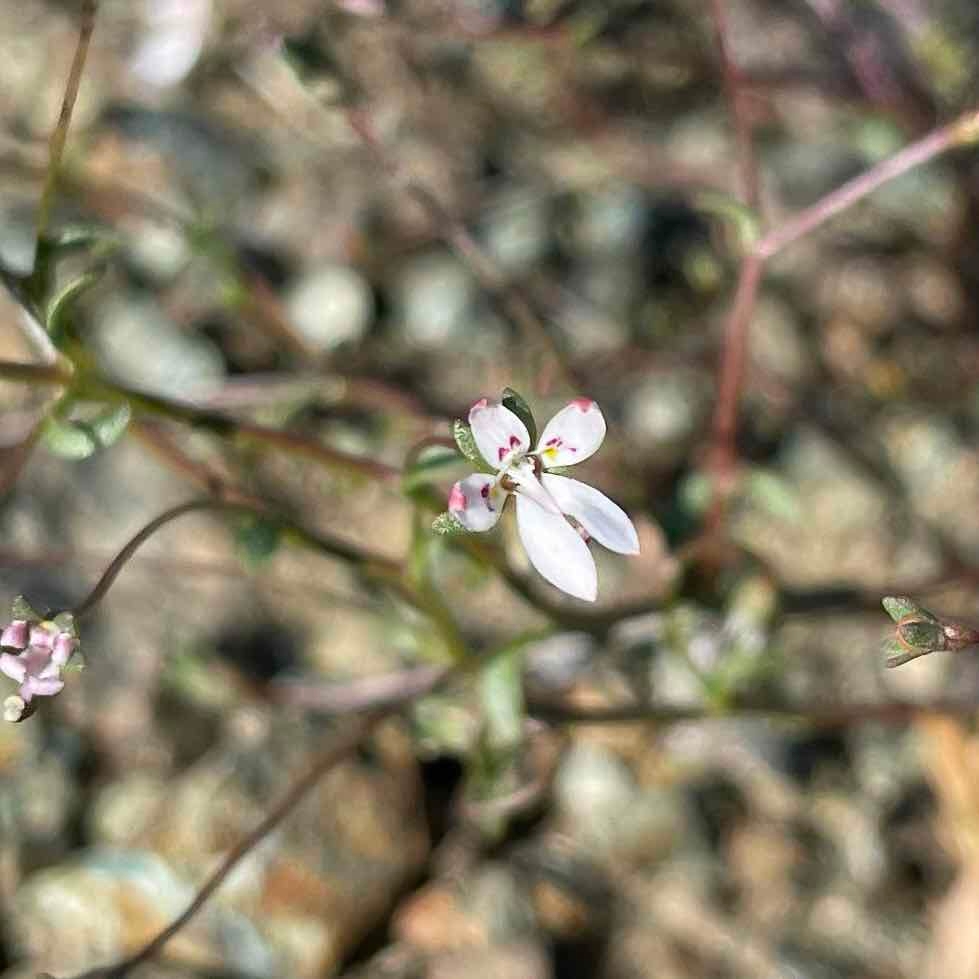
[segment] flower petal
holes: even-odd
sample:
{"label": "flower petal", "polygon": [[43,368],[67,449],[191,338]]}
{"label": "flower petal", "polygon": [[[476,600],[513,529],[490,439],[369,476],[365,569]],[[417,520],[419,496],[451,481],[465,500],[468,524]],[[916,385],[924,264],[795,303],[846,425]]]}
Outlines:
{"label": "flower petal", "polygon": [[476,473],[454,484],[450,493],[448,503],[449,512],[468,530],[480,532],[490,530],[499,519],[507,494],[500,485],[496,477],[486,474]]}
{"label": "flower petal", "polygon": [[77,640],[66,632],[62,632],[55,638],[51,659],[52,663],[59,668],[65,666],[72,655],[77,645]]}
{"label": "flower petal", "polygon": [[23,682],[26,675],[26,666],[20,657],[9,653],[4,653],[0,655],[0,672],[12,679],[18,682]]}
{"label": "flower petal", "polygon": [[514,454],[527,452],[530,447],[530,437],[525,425],[516,414],[498,402],[491,402],[483,399],[472,406],[468,419],[476,445],[484,459],[489,465],[499,470],[508,466]]}
{"label": "flower petal", "polygon": [[522,543],[534,568],[548,581],[556,587],[575,597],[588,601],[594,601],[597,595],[597,571],[592,557],[585,542],[563,516],[556,515],[544,509],[526,495],[518,493],[516,497],[516,511],[518,532]]}
{"label": "flower petal", "polygon": [[521,494],[531,499],[546,510],[557,516],[561,516],[563,512],[561,508],[544,488],[536,475],[532,464],[526,460],[508,470],[507,475],[516,485],[516,494]]}
{"label": "flower petal", "polygon": [[537,448],[545,467],[567,466],[581,461],[591,456],[602,445],[606,432],[606,425],[603,415],[596,402],[585,398],[577,398],[554,415],[542,432]]}
{"label": "flower petal", "polygon": [[543,486],[564,512],[574,518],[590,536],[610,550],[623,554],[639,554],[639,542],[636,530],[631,520],[620,507],[598,490],[582,482],[566,477],[545,473],[541,478]]}
{"label": "flower petal", "polygon": [[53,647],[54,641],[59,631],[57,627],[52,623],[38,623],[31,628],[30,637],[30,646],[39,648],[49,650]]}
{"label": "flower petal", "polygon": [[45,696],[52,696],[60,692],[64,688],[65,682],[58,678],[40,678],[29,675],[19,689],[19,694],[25,702],[29,702],[34,695]]}
{"label": "flower petal", "polygon": [[51,650],[43,647],[36,646],[32,646],[19,657],[20,661],[24,666],[28,676],[39,676],[49,666],[51,659]]}
{"label": "flower petal", "polygon": [[25,620],[14,620],[5,627],[0,635],[0,646],[20,650],[24,649],[28,645],[29,631],[29,623]]}

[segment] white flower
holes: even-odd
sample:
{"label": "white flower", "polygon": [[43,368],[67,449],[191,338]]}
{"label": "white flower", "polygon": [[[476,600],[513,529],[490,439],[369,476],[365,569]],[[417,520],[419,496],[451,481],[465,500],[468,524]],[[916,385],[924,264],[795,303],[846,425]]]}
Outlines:
{"label": "white flower", "polygon": [[609,549],[622,554],[637,554],[640,546],[634,526],[625,512],[599,491],[579,481],[545,471],[583,461],[597,451],[605,437],[606,423],[596,402],[580,397],[558,412],[545,427],[532,453],[527,428],[518,416],[500,403],[480,400],[471,408],[468,419],[476,446],[485,460],[497,469],[496,475],[476,473],[454,485],[449,497],[449,512],[469,531],[487,531],[497,523],[508,495],[515,495],[518,534],[533,566],[549,583],[578,598],[593,602],[597,594],[597,571],[586,542],[591,537]]}

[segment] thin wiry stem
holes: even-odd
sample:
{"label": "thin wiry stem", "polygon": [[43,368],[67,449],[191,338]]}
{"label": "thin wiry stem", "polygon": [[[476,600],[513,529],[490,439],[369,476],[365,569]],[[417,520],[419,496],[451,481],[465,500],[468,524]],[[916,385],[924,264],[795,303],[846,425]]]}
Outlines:
{"label": "thin wiry stem", "polygon": [[736,142],[738,167],[740,172],[741,194],[744,203],[755,212],[759,211],[761,199],[760,174],[752,138],[751,125],[744,110],[744,99],[739,71],[730,47],[726,0],[710,0],[726,98],[730,107]]}
{"label": "thin wiry stem", "polygon": [[400,578],[400,565],[390,559],[367,552],[355,546],[297,526],[284,521],[269,510],[256,504],[214,497],[191,500],[163,512],[140,529],[117,554],[90,592],[72,611],[76,617],[81,617],[91,612],[106,595],[120,573],[138,549],[163,526],[191,512],[214,510],[256,515],[281,524],[282,528],[298,542],[309,548],[364,568],[374,568],[393,580]]}
{"label": "thin wiry stem", "polygon": [[[197,404],[147,392],[102,377],[86,377],[79,387],[79,394],[93,399],[128,403],[135,415],[165,417],[225,437],[260,443],[284,450],[292,455],[306,458],[330,468],[360,473],[387,484],[397,482],[401,475],[401,469],[370,458],[352,455],[330,447],[308,437],[237,419]],[[39,365],[0,361],[0,379],[39,383],[66,384],[72,380],[72,372],[64,365]]]}
{"label": "thin wiry stem", "polygon": [[747,358],[749,330],[766,264],[770,259],[893,180],[955,148],[979,142],[979,109],[974,108],[947,125],[939,127],[879,164],[826,195],[817,202],[763,235],[742,259],[733,305],[725,326],[723,346],[718,370],[719,380],[712,430],[710,464],[716,480],[714,503],[708,521],[708,530],[717,530],[721,522],[726,494],[730,490],[736,457],[737,417]]}
{"label": "thin wiry stem", "polygon": [[61,167],[61,163],[68,132],[95,23],[99,0],[82,0],[81,6],[78,39],[58,120],[50,138],[47,171],[39,207],[36,233],[39,249],[47,233]]}
{"label": "thin wiry stem", "polygon": [[979,108],[973,108],[952,122],[934,130],[876,166],[839,187],[762,237],[753,249],[763,260],[767,260],[890,182],[952,149],[976,143],[979,139]]}
{"label": "thin wiry stem", "polygon": [[323,751],[259,824],[230,850],[222,862],[201,887],[185,910],[149,942],[131,956],[113,965],[89,971],[77,979],[122,979],[139,966],[153,959],[169,941],[193,919],[241,861],[259,845],[303,800],[329,771],[355,751],[364,739],[392,710],[370,713],[349,728]]}

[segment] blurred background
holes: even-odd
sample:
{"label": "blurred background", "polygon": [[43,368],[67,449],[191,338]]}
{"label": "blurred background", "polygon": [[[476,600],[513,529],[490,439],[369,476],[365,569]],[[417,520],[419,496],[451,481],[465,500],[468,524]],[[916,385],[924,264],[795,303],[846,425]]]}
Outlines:
{"label": "blurred background", "polygon": [[[969,704],[979,693],[971,654],[928,656],[888,673],[878,649],[889,628],[879,597],[907,593],[954,616],[979,613],[979,336],[972,296],[979,280],[979,153],[958,150],[902,177],[787,249],[768,265],[751,324],[734,485],[723,520],[728,546],[707,562],[686,558],[711,510],[709,448],[723,331],[745,242],[977,103],[979,8],[972,0],[729,0],[726,37],[761,174],[759,213],[740,205],[739,161],[711,4],[694,0],[102,0],[72,125],[52,230],[84,232],[88,245],[58,262],[60,285],[97,267],[70,326],[72,357],[126,383],[393,466],[480,398],[514,386],[544,421],[573,395],[598,400],[610,434],[585,476],[631,513],[643,544],[639,559],[599,552],[600,604],[587,614],[535,581],[528,599],[456,547],[437,545],[434,574],[473,651],[552,624],[556,632],[524,648],[523,707],[504,764],[487,747],[497,682],[459,681],[391,719],[250,857],[145,976],[475,979],[972,979],[979,976],[979,742]],[[347,719],[283,704],[275,692],[287,676],[340,684],[430,662],[437,655],[415,618],[343,564],[270,541],[263,525],[198,513],[168,527],[141,549],[83,632],[87,669],[28,723],[0,727],[0,960],[5,976],[70,975],[135,950],[185,906],[195,887]],[[52,411],[51,389],[0,381],[0,608],[20,593],[55,610],[75,603],[132,533],[162,510],[221,480],[243,486],[312,525],[400,561],[410,549],[414,504],[393,484],[164,419]],[[0,260],[9,276],[29,271],[48,146],[78,35],[79,3],[0,2]],[[32,334],[11,294],[0,296],[0,361],[32,361]],[[78,413],[123,433],[104,449],[79,436]],[[619,719],[567,724],[555,706]],[[519,571],[523,560],[506,527],[496,533]],[[440,494],[468,467],[435,477]]]}

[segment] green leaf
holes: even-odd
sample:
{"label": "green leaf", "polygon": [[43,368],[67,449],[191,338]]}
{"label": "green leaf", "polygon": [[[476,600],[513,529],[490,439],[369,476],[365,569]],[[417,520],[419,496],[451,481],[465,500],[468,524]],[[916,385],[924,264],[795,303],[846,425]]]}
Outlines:
{"label": "green leaf", "polygon": [[129,404],[102,406],[92,417],[66,417],[66,411],[74,411],[78,406],[69,404],[67,408],[50,415],[45,421],[42,433],[42,441],[53,454],[69,460],[81,460],[90,456],[100,449],[105,448],[115,443],[125,431],[130,418]]}
{"label": "green leaf", "polygon": [[12,619],[17,620],[25,620],[29,622],[36,622],[41,621],[43,617],[29,604],[25,597],[21,595],[14,598],[12,603],[11,614]]}
{"label": "green leaf", "polygon": [[281,528],[279,524],[263,516],[255,515],[246,517],[240,521],[235,535],[236,543],[242,558],[248,567],[255,569],[267,563],[275,555],[281,540]]}
{"label": "green leaf", "polygon": [[59,630],[68,634],[74,638],[78,638],[74,615],[69,611],[64,611],[55,616],[52,620]]}
{"label": "green leaf", "polygon": [[495,751],[509,752],[522,742],[525,711],[522,677],[524,656],[522,649],[516,649],[493,657],[483,668],[480,676],[479,691],[485,725],[485,738],[488,747]]}
{"label": "green leaf", "polygon": [[433,479],[438,477],[443,470],[460,462],[459,454],[453,449],[446,446],[433,446],[425,449],[404,475],[402,485],[404,492],[409,495],[427,487]]}
{"label": "green leaf", "polygon": [[536,423],[529,406],[523,397],[510,387],[504,389],[502,396],[502,404],[520,418],[529,433],[531,446],[536,445],[538,436]]}
{"label": "green leaf", "polygon": [[797,493],[787,481],[771,470],[754,466],[748,473],[744,488],[745,496],[775,518],[788,523],[797,524],[801,520],[802,510]]}
{"label": "green leaf", "polygon": [[452,535],[465,532],[465,528],[461,525],[454,515],[447,511],[436,517],[432,524],[432,530],[436,535],[443,536]]}
{"label": "green leaf", "polygon": [[88,423],[103,448],[108,447],[116,443],[125,432],[131,417],[131,410],[128,402],[113,406],[108,406],[98,413],[92,421]]}
{"label": "green leaf", "polygon": [[885,640],[882,644],[882,650],[885,655],[885,665],[889,668],[894,668],[930,652],[929,650],[915,649],[909,649],[898,640],[892,637]]}
{"label": "green leaf", "polygon": [[935,619],[935,617],[919,606],[913,599],[906,597],[893,597],[889,596],[882,599],[882,605],[892,619],[896,622],[912,616]]}
{"label": "green leaf", "polygon": [[477,447],[470,427],[461,420],[454,420],[452,428],[452,434],[457,446],[464,457],[483,471],[493,471],[482,457]]}
{"label": "green leaf", "polygon": [[99,447],[99,442],[94,432],[86,425],[49,416],[45,421],[41,439],[46,448],[53,454],[61,458],[77,461],[87,458],[96,452]]}

